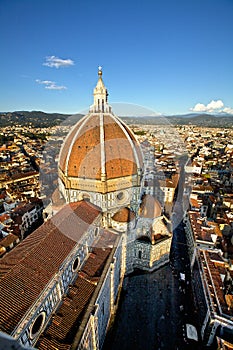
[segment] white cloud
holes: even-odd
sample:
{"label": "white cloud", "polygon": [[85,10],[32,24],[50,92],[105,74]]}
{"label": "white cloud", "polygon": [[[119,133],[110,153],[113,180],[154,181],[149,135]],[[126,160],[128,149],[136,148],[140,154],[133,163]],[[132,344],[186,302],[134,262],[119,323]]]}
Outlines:
{"label": "white cloud", "polygon": [[221,100],[217,100],[217,101],[212,100],[207,106],[207,110],[209,111],[213,111],[219,109],[221,109],[224,105],[222,101]]}
{"label": "white cloud", "polygon": [[212,100],[211,102],[206,105],[202,104],[203,103],[198,103],[192,108],[190,108],[191,111],[198,112],[210,112],[208,113],[216,112],[218,113],[223,112],[228,113],[232,113],[233,110],[231,108],[227,107],[226,106],[223,110],[224,104],[222,101],[223,100]]}
{"label": "white cloud", "polygon": [[36,79],[36,82],[39,84],[45,85],[45,89],[54,90],[63,90],[67,89],[66,87],[61,85],[57,85],[56,82],[48,80],[44,80]]}
{"label": "white cloud", "polygon": [[62,59],[55,56],[47,56],[46,58],[46,62],[43,63],[44,66],[59,68],[62,67],[68,67],[74,65],[74,61],[70,59]]}
{"label": "white cloud", "polygon": [[201,103],[197,103],[193,108],[190,108],[191,111],[199,112],[204,111],[206,111],[206,106],[205,105]]}
{"label": "white cloud", "polygon": [[233,114],[233,108],[227,107],[226,106],[223,110],[223,112],[227,113],[228,114]]}
{"label": "white cloud", "polygon": [[36,82],[40,84],[49,85],[50,84],[54,84],[54,82],[49,80],[44,80],[36,79]]}
{"label": "white cloud", "polygon": [[64,86],[59,86],[54,83],[55,84],[48,85],[45,87],[46,89],[55,90],[64,90],[68,89]]}

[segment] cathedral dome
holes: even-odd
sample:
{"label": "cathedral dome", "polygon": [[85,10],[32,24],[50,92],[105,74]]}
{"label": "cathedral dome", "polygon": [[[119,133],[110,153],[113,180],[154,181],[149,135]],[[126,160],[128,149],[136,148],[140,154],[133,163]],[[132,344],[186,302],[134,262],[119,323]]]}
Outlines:
{"label": "cathedral dome", "polygon": [[[60,152],[59,161],[59,170],[64,183],[64,178],[72,180],[77,179],[88,179],[100,181],[105,181],[137,175],[140,175],[143,164],[141,149],[134,135],[127,125],[112,113],[111,108],[107,101],[108,94],[102,79],[102,70],[99,66],[98,81],[94,91],[94,103],[90,108],[90,112],[75,125],[67,137]],[[69,185],[73,188],[72,184]]]}
{"label": "cathedral dome", "polygon": [[112,216],[121,208],[128,207],[134,210],[138,210],[141,186],[141,182],[143,167],[143,159],[140,146],[130,128],[119,118],[113,114],[110,106],[107,101],[108,94],[102,79],[102,70],[99,68],[97,85],[94,89],[94,102],[90,109],[89,113],[78,122],[69,133],[64,142],[60,152],[58,165],[59,177],[59,189],[60,195],[65,198],[66,203],[75,201],[86,200],[100,207],[103,213],[103,225],[107,227],[111,225]]}
{"label": "cathedral dome", "polygon": [[121,120],[109,113],[90,113],[77,123],[66,139],[61,151],[59,159],[59,167],[65,176],[71,177],[101,180],[101,175],[105,180],[133,175],[138,173],[138,169],[142,167],[142,158],[140,150],[136,140],[133,134],[125,124]]}

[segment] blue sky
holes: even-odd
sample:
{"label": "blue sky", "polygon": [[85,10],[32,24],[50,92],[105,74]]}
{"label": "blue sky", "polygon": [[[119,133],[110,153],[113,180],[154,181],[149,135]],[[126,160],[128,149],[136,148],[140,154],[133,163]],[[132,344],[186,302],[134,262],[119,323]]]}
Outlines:
{"label": "blue sky", "polygon": [[100,64],[103,68],[103,79],[109,92],[109,104],[122,102],[140,105],[162,114],[188,113],[192,111],[217,112],[233,112],[233,0],[98,0],[0,0],[1,45],[0,86],[0,111],[29,110],[41,110],[46,112],[77,113],[88,107],[92,102],[92,92],[97,80],[97,71]]}

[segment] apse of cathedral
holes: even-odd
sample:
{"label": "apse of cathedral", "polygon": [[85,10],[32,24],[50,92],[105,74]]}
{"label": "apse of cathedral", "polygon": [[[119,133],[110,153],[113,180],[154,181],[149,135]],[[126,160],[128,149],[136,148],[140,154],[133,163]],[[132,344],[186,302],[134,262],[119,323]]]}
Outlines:
{"label": "apse of cathedral", "polygon": [[60,151],[58,168],[60,197],[64,199],[65,205],[54,215],[1,259],[0,276],[0,331],[10,336],[23,346],[41,349],[101,349],[110,323],[115,316],[125,276],[137,268],[150,272],[169,262],[171,236],[168,219],[164,216],[162,205],[153,194],[148,194],[143,180],[144,172],[144,159],[139,143],[130,128],[119,118],[115,116],[108,102],[108,93],[102,78],[102,69],[99,67],[97,84],[94,90],[94,102],[88,114],[75,125],[66,138]]}

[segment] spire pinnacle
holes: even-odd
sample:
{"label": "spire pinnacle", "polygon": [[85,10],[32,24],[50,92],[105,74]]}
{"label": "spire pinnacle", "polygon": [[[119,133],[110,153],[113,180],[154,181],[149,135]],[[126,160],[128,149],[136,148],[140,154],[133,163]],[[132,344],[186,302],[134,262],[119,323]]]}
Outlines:
{"label": "spire pinnacle", "polygon": [[109,112],[111,108],[108,104],[108,93],[106,88],[102,79],[102,68],[100,65],[98,68],[98,76],[99,76],[97,84],[95,88],[94,89],[94,94],[93,92],[94,98],[94,104],[90,107],[90,111],[99,112]]}
{"label": "spire pinnacle", "polygon": [[102,66],[99,66],[98,69],[98,74],[101,78],[102,74]]}

